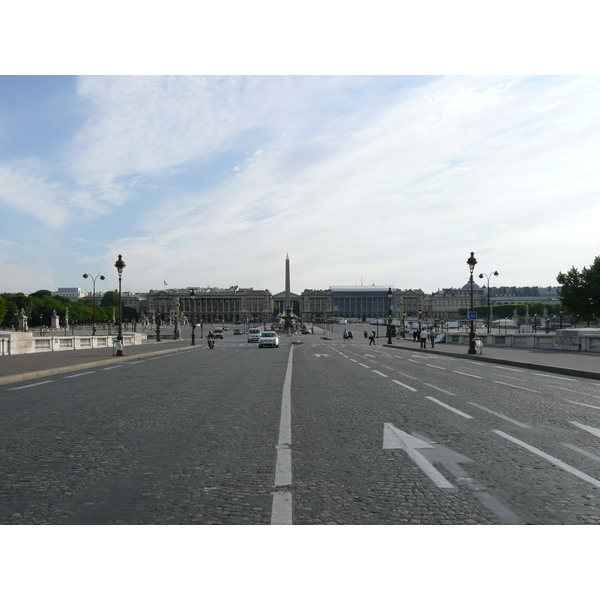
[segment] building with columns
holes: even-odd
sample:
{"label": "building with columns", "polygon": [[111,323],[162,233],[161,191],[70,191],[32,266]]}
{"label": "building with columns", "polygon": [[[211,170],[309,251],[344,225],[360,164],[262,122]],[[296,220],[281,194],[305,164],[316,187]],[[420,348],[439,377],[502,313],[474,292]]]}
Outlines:
{"label": "building with columns", "polygon": [[233,286],[227,289],[217,288],[193,288],[158,290],[151,290],[148,294],[148,317],[154,321],[156,314],[160,313],[162,320],[176,314],[179,310],[179,316],[185,315],[189,318],[194,317],[198,322],[213,323],[240,323],[263,322],[271,320],[273,313],[273,298],[269,290],[258,290]]}

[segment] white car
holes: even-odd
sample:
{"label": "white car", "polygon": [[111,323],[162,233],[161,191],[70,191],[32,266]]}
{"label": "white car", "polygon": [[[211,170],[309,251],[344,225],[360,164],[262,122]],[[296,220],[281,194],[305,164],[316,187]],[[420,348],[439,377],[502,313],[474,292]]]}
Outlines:
{"label": "white car", "polygon": [[279,337],[275,331],[266,331],[262,333],[258,341],[259,348],[264,348],[262,347],[268,346],[278,348],[279,346]]}
{"label": "white car", "polygon": [[250,330],[249,328],[247,340],[249,342],[258,342],[260,337],[261,337],[262,331],[259,329],[255,328],[251,328]]}

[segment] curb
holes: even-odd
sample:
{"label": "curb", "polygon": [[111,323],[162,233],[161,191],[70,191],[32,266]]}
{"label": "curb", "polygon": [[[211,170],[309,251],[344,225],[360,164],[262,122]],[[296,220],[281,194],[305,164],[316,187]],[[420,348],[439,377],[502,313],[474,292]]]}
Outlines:
{"label": "curb", "polygon": [[[600,372],[588,371],[563,367],[556,367],[547,365],[528,363],[479,355],[460,354],[436,350],[424,349],[419,349],[419,352],[441,355],[462,359],[473,360],[481,362],[493,363],[535,370],[560,374],[600,380]],[[415,350],[393,345],[383,344],[384,347],[402,350],[413,351]]]}
{"label": "curb", "polygon": [[177,352],[188,351],[200,348],[194,348],[186,347],[184,348],[175,348],[134,355],[133,356],[115,357],[89,362],[43,370],[0,377],[0,386],[59,374],[92,368],[123,362],[159,355]]}

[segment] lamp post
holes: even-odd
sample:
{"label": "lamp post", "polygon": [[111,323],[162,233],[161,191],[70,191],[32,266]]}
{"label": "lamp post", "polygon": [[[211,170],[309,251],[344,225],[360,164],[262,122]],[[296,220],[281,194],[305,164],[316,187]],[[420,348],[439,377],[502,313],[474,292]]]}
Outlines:
{"label": "lamp post", "polygon": [[387,293],[388,301],[388,321],[387,332],[388,344],[391,345],[392,343],[392,301],[393,293],[390,286]]}
{"label": "lamp post", "polygon": [[487,277],[487,290],[488,310],[488,314],[487,333],[490,334],[490,326],[492,318],[491,310],[490,295],[490,289],[489,284],[491,276],[498,276],[499,274],[497,270],[492,273],[488,275],[489,274],[481,273],[479,276],[479,278]]}
{"label": "lamp post", "polygon": [[181,333],[179,324],[180,306],[179,298],[177,296],[176,301],[176,307],[174,311],[174,318],[175,322],[174,329],[174,340],[178,340],[181,339]]}
{"label": "lamp post", "polygon": [[160,335],[161,315],[158,311],[155,315],[156,323],[156,342],[161,342]]}
{"label": "lamp post", "polygon": [[88,277],[92,278],[93,282],[93,311],[92,320],[93,330],[92,335],[95,335],[96,331],[95,309],[96,305],[96,300],[95,302],[96,294],[95,290],[96,284],[96,280],[98,277],[102,280],[106,280],[104,276],[99,274],[95,277],[90,274],[86,273],[83,276],[83,278],[88,278]]}
{"label": "lamp post", "polygon": [[401,317],[401,328],[402,328],[401,333],[401,337],[405,339],[405,330],[404,332],[405,325],[405,315],[406,317],[404,310],[404,301],[402,296],[400,296],[400,304],[399,308]]}
{"label": "lamp post", "polygon": [[[473,271],[477,262],[474,256],[474,252],[471,252],[471,255],[467,261],[466,261],[469,267],[470,273],[470,310],[471,314],[474,310],[473,301]],[[472,319],[472,314],[469,315],[470,319],[469,345],[468,354],[476,354],[475,342],[474,319]]]}
{"label": "lamp post", "polygon": [[560,320],[559,325],[559,329],[562,329],[563,323],[563,311],[562,306],[561,309],[559,311],[559,318]]}
{"label": "lamp post", "polygon": [[124,356],[123,347],[122,322],[122,287],[121,289],[122,274],[123,270],[126,265],[122,259],[122,255],[118,255],[118,259],[115,264],[116,269],[117,268],[119,279],[119,322],[117,340],[120,344],[120,347],[117,348],[116,356]]}
{"label": "lamp post", "polygon": [[[191,323],[192,328],[191,345],[196,345],[195,336],[195,331],[196,323],[195,312],[196,311],[192,310],[192,325]],[[196,295],[194,290],[193,289],[190,291],[190,295],[192,303],[192,305],[195,301],[195,299]],[[195,305],[194,303],[194,307],[195,309]]]}

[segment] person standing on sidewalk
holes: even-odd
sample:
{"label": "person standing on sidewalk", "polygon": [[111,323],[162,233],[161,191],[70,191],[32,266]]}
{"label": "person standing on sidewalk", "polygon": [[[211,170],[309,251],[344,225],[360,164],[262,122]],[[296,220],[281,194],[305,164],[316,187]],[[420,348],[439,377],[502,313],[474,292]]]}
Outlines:
{"label": "person standing on sidewalk", "polygon": [[420,341],[420,348],[426,348],[426,344],[428,335],[426,329],[422,329],[419,335]]}
{"label": "person standing on sidewalk", "polygon": [[375,345],[375,331],[373,330],[369,336],[369,346],[371,345]]}
{"label": "person standing on sidewalk", "polygon": [[431,344],[431,348],[433,349],[435,344],[435,340],[436,334],[435,329],[432,327],[430,331],[429,336]]}

